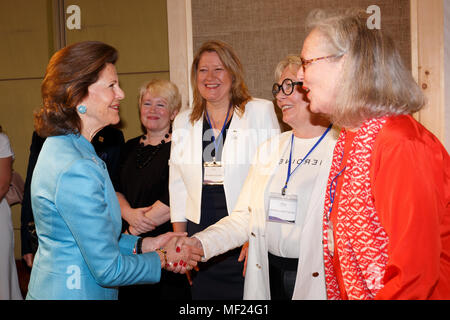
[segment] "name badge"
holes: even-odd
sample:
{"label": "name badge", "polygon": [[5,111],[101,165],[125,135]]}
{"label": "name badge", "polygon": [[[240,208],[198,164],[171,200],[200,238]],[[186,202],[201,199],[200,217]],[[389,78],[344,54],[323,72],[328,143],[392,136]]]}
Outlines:
{"label": "name badge", "polygon": [[205,162],[204,165],[204,175],[203,184],[212,185],[222,185],[224,180],[224,167],[223,167],[221,162],[220,161],[218,162]]}
{"label": "name badge", "polygon": [[297,212],[297,195],[285,195],[285,196],[275,193],[270,193],[269,206],[268,221],[274,222],[287,223],[295,223]]}

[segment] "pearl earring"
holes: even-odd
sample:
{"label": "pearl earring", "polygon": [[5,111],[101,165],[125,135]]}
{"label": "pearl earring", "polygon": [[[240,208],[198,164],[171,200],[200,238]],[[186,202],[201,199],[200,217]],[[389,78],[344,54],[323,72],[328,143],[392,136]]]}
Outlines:
{"label": "pearl earring", "polygon": [[78,109],[77,107],[79,113],[84,114],[85,114],[87,110],[86,106],[82,105],[80,105],[79,107],[78,105]]}

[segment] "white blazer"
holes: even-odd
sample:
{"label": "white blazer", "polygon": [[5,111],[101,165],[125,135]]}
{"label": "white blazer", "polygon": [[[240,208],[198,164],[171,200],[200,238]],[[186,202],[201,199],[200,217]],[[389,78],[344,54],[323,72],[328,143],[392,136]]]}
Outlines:
{"label": "white blazer", "polygon": [[[202,174],[202,159],[203,149],[202,145],[203,137],[203,116],[192,125],[189,119],[191,113],[190,109],[179,114],[174,121],[173,126],[169,175],[170,208],[171,222],[184,222],[189,220],[195,223],[200,223],[201,213]],[[266,140],[279,134],[280,130],[273,103],[267,100],[254,98],[246,104],[244,114],[240,117],[235,110],[228,129],[222,153],[222,164],[224,168],[224,189],[228,211],[229,215],[235,206],[250,167],[251,162],[258,147]]]}
{"label": "white blazer", "polygon": [[[288,149],[292,131],[288,131],[266,142],[259,148],[255,162],[252,166],[243,188],[237,204],[230,216],[226,217],[203,231],[193,235],[201,241],[205,254],[204,259],[205,261],[249,241],[249,248],[244,290],[244,299],[251,300],[270,300],[270,291],[267,240],[265,236],[266,232],[266,219],[270,189],[269,187],[281,156]],[[332,160],[333,151],[339,132],[334,127],[321,143],[326,143],[329,153],[318,174],[315,184],[311,186],[313,189],[301,233],[301,239],[299,245],[299,261],[293,299],[326,300],[322,239],[322,224],[326,187]]]}

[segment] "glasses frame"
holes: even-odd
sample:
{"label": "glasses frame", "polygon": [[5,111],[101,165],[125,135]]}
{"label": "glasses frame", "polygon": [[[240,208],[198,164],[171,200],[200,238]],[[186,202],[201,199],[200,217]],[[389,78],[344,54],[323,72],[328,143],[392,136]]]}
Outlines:
{"label": "glasses frame", "polygon": [[342,56],[340,55],[328,55],[330,56],[326,56],[309,59],[305,59],[301,57],[300,57],[302,64],[302,68],[305,73],[305,71],[306,67],[312,63],[318,61],[326,59],[335,58]]}
{"label": "glasses frame", "polygon": [[[275,98],[277,98],[276,97],[280,91],[282,91],[284,95],[288,96],[292,94],[296,85],[303,86],[303,82],[299,81],[293,81],[292,79],[288,78],[287,78],[282,81],[281,85],[277,83],[274,83],[272,87],[272,93]],[[290,81],[291,83],[291,92],[288,93],[284,90],[283,86],[286,81]],[[277,87],[277,89],[273,89],[275,88],[276,85]]]}

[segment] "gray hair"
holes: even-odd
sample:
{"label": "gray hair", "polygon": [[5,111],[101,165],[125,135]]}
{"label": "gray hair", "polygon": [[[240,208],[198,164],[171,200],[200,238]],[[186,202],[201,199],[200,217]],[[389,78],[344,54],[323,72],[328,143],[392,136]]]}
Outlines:
{"label": "gray hair", "polygon": [[344,56],[343,73],[338,89],[336,104],[331,119],[335,124],[345,127],[359,127],[365,120],[390,115],[411,114],[421,109],[425,104],[425,98],[421,90],[413,78],[410,71],[406,69],[391,37],[377,29],[369,29],[366,24],[368,16],[364,11],[347,10],[342,12],[328,12],[321,10],[315,10],[309,14],[306,24],[309,30],[316,30],[328,40],[324,45],[331,55]]}

